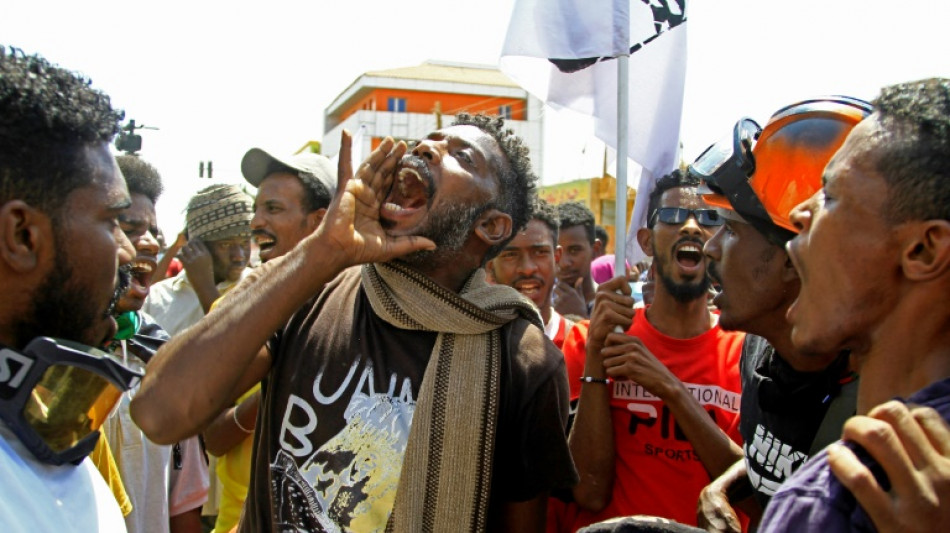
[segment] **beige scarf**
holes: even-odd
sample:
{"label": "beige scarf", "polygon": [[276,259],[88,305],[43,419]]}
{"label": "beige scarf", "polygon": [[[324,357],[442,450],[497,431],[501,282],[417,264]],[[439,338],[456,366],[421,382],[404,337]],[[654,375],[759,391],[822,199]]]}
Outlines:
{"label": "beige scarf", "polygon": [[471,275],[459,295],[441,287],[423,275],[399,263],[364,265],[362,272],[363,285],[375,313],[398,328],[439,332],[424,375],[414,415],[393,510],[386,531],[403,532],[458,531],[483,531],[487,523],[494,441],[498,412],[501,354],[500,327],[521,315],[541,327],[540,318],[532,303],[511,287],[487,284],[482,268]]}

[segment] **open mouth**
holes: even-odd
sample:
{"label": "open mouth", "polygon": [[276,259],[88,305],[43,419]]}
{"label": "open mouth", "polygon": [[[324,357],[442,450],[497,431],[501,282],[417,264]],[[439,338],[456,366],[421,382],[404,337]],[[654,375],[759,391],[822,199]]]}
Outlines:
{"label": "open mouth", "polygon": [[678,245],[674,250],[674,258],[679,265],[685,269],[692,270],[700,266],[703,260],[703,256],[702,245],[694,242],[686,242]]}
{"label": "open mouth", "polygon": [[389,219],[400,218],[410,215],[427,205],[432,195],[432,181],[425,163],[421,159],[407,156],[401,161],[402,166],[395,177],[391,191],[382,207],[381,214]]}
{"label": "open mouth", "polygon": [[535,280],[523,280],[513,284],[513,287],[526,297],[533,299],[542,291],[542,283]]}
{"label": "open mouth", "polygon": [[254,232],[253,235],[255,242],[258,246],[261,254],[265,254],[275,248],[277,243],[276,238],[273,236],[261,231],[259,232]]}
{"label": "open mouth", "polygon": [[130,276],[131,287],[137,292],[147,295],[151,282],[152,276],[156,267],[155,261],[150,259],[137,258],[131,265]]}

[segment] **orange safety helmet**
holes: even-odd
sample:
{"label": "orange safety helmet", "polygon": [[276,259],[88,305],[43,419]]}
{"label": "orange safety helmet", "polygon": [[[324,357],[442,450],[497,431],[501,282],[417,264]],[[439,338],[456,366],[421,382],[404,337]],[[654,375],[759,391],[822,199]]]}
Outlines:
{"label": "orange safety helmet", "polygon": [[[756,138],[747,131],[745,143],[734,141],[735,147],[730,157],[747,160],[730,165],[723,162],[702,161],[724,151],[711,146],[689,169],[695,173],[700,174],[707,186],[706,202],[710,205],[735,211],[771,239],[779,244],[798,233],[789,218],[790,211],[821,188],[823,170],[854,126],[873,111],[872,105],[862,100],[843,96],[833,96],[809,99],[786,106],[775,113]],[[747,175],[747,182],[741,184],[739,179],[731,180],[722,175],[730,170],[735,175],[737,167]],[[741,131],[738,123],[735,136]],[[746,123],[754,121],[743,119]]]}

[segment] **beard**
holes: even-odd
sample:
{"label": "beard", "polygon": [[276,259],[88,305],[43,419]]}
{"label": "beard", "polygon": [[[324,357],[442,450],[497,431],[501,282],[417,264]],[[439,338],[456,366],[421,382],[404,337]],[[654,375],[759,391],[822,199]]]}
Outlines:
{"label": "beard", "polygon": [[[656,266],[656,273],[667,292],[679,303],[689,303],[701,297],[705,298],[711,285],[711,281],[707,275],[703,275],[700,279],[691,281],[676,281],[669,272],[670,268],[671,258],[658,255],[654,245],[653,253]],[[698,242],[701,249],[703,245],[703,242]],[[676,243],[677,246],[681,241]]]}
{"label": "beard", "polygon": [[481,206],[461,205],[452,205],[438,212],[430,212],[428,220],[416,235],[430,239],[437,245],[435,250],[419,250],[399,259],[403,262],[414,267],[440,265],[452,260],[461,251],[472,232],[474,221],[491,206],[486,204]]}
{"label": "beard", "polygon": [[73,270],[66,251],[61,245],[62,241],[58,233],[54,235],[56,252],[53,269],[34,293],[32,309],[14,325],[18,341],[22,346],[40,335],[77,341],[92,346],[97,345],[110,339],[92,338],[95,323],[105,316],[113,313],[119,299],[129,287],[131,265],[125,265],[119,269],[117,282],[108,309],[104,311],[95,304],[101,300],[90,290],[71,281],[73,277]]}

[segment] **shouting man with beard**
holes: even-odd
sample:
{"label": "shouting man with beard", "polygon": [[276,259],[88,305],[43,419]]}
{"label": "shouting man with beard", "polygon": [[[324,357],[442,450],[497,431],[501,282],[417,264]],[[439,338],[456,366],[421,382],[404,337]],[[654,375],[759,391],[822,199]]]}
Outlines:
{"label": "shouting man with beard", "polygon": [[[239,530],[362,531],[481,530],[542,531],[548,491],[577,481],[564,434],[568,407],[563,357],[546,338],[534,305],[510,287],[486,283],[483,267],[529,219],[535,181],[524,145],[496,118],[459,115],[455,125],[432,133],[411,148],[387,138],[352,175],[349,133],[342,136],[337,193],[318,229],[283,256],[266,262],[193,328],[175,338],[158,353],[133,404],[133,416],[156,442],[172,442],[200,430],[223,408],[263,378],[251,485]],[[258,351],[269,340],[270,351]]]}
{"label": "shouting man with beard", "polygon": [[645,252],[652,256],[658,280],[652,304],[641,310],[635,308],[629,284],[635,277],[619,276],[599,286],[591,319],[572,328],[562,348],[568,365],[570,386],[580,397],[570,436],[570,446],[581,480],[572,492],[578,509],[570,531],[594,522],[626,515],[654,515],[687,524],[696,524],[695,506],[702,487],[732,464],[740,453],[738,425],[740,386],[738,362],[744,334],[723,331],[706,305],[709,286],[702,246],[722,220],[697,192],[699,181],[677,170],[659,180],[649,198],[648,227],[639,229],[637,239]]}

